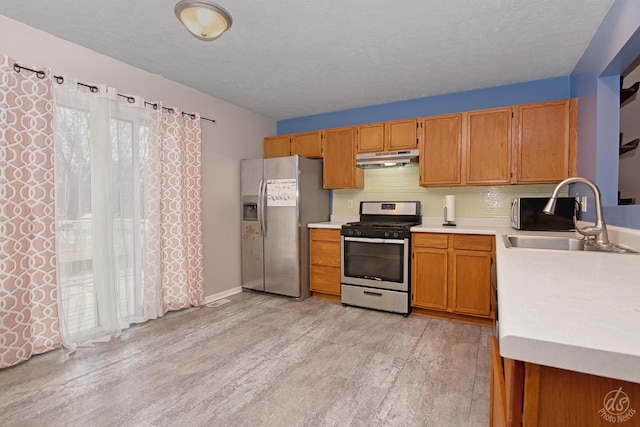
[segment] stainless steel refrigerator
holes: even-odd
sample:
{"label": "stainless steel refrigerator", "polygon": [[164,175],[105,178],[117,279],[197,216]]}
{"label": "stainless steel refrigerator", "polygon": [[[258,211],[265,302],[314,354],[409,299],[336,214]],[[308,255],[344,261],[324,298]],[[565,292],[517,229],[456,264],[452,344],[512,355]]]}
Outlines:
{"label": "stainless steel refrigerator", "polygon": [[296,156],[265,159],[241,160],[241,186],[242,220],[241,244],[242,288],[259,291],[303,299],[310,296],[309,281],[309,223],[329,221],[329,191],[322,188],[322,161]]}

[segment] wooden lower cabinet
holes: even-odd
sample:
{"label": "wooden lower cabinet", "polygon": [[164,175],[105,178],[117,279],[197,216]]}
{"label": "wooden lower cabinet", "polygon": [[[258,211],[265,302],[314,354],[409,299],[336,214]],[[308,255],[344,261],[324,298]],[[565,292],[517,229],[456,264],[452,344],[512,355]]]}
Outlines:
{"label": "wooden lower cabinet", "polygon": [[482,324],[492,324],[490,270],[494,252],[494,237],[489,235],[474,235],[435,233],[414,233],[412,239],[412,277],[411,304],[416,314],[425,314],[470,321]]}
{"label": "wooden lower cabinet", "polygon": [[530,363],[500,357],[497,337],[492,337],[491,353],[490,426],[557,427],[575,426],[588,427],[619,425],[631,427],[640,425],[640,384]]}
{"label": "wooden lower cabinet", "polygon": [[334,300],[340,300],[341,285],[340,282],[340,230],[312,228],[310,231],[310,289],[313,293],[313,296]]}

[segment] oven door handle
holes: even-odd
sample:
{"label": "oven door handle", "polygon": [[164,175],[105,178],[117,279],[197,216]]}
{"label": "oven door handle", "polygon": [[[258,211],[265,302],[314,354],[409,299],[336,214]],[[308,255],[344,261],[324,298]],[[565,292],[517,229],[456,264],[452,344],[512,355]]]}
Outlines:
{"label": "oven door handle", "polygon": [[403,244],[406,242],[402,239],[394,239],[372,238],[349,237],[348,237],[345,237],[344,240],[347,241],[359,242],[370,243],[378,243],[399,244]]}

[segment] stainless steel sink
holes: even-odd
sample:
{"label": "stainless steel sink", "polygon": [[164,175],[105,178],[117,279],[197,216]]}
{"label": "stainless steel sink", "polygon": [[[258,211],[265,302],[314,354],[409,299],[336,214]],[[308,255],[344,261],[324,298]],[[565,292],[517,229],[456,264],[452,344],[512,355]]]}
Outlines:
{"label": "stainless steel sink", "polygon": [[510,248],[544,249],[549,250],[590,251],[596,251],[616,253],[638,254],[638,252],[631,249],[614,244],[610,244],[606,247],[595,246],[592,241],[573,237],[548,236],[528,235],[503,235],[505,247]]}
{"label": "stainless steel sink", "polygon": [[521,248],[540,249],[563,250],[576,250],[580,251],[584,250],[584,239],[568,237],[548,236],[516,235],[503,235],[506,248]]}

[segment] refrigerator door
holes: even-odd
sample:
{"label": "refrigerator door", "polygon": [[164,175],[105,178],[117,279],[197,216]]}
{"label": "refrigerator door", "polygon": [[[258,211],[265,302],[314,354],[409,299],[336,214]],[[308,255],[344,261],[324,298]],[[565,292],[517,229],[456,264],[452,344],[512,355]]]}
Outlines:
{"label": "refrigerator door", "polygon": [[241,173],[242,221],[241,242],[241,255],[242,287],[253,290],[264,291],[264,272],[263,239],[261,232],[259,193],[263,175],[263,159],[253,159],[251,160],[241,160]]}
{"label": "refrigerator door", "polygon": [[289,296],[297,298],[301,297],[300,284],[299,234],[298,183],[298,156],[264,159],[264,174],[266,207],[264,218],[265,229],[264,244],[264,263],[265,291],[276,294]]}

